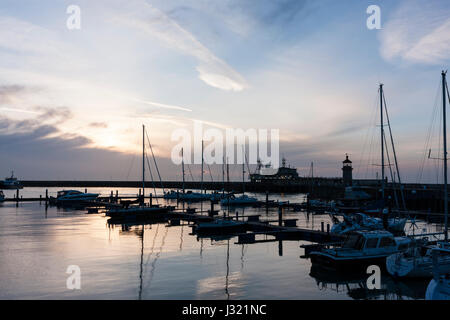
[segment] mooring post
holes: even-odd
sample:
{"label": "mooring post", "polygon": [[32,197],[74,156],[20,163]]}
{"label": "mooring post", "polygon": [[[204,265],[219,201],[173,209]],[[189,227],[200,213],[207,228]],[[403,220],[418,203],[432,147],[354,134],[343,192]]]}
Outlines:
{"label": "mooring post", "polygon": [[19,189],[16,189],[16,199],[18,203],[19,200]]}
{"label": "mooring post", "polygon": [[46,189],[45,201],[47,204],[48,200],[48,189]]}
{"label": "mooring post", "polygon": [[85,188],[85,193],[87,193],[87,188]]}
{"label": "mooring post", "polygon": [[116,190],[116,202],[118,202],[119,195],[118,194],[118,190]]}
{"label": "mooring post", "polygon": [[321,225],[321,231],[324,232],[324,223],[322,220]]}
{"label": "mooring post", "polygon": [[330,231],[330,225],[331,224],[327,223],[327,232],[329,235]]}
{"label": "mooring post", "polygon": [[141,197],[141,188],[139,188],[139,197]]}
{"label": "mooring post", "polygon": [[210,209],[212,214],[214,211],[214,202],[215,201],[211,200],[211,208]]}
{"label": "mooring post", "polygon": [[282,240],[279,240],[279,244],[278,247],[279,251],[279,255],[280,257],[283,256],[283,244]]}
{"label": "mooring post", "polygon": [[239,220],[238,211],[235,212],[236,218],[237,222]]}
{"label": "mooring post", "polygon": [[279,205],[278,212],[278,220],[279,226],[282,226],[282,215],[283,215],[282,211],[282,207],[280,206]]}
{"label": "mooring post", "polygon": [[150,199],[149,204],[150,202],[150,208],[152,205],[152,193],[150,193]]}

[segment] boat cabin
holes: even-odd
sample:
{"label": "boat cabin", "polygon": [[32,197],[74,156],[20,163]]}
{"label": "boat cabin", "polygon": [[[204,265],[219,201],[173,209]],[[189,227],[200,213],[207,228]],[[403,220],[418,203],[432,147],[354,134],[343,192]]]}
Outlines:
{"label": "boat cabin", "polygon": [[381,251],[385,250],[390,251],[394,249],[400,250],[404,250],[408,247],[411,242],[408,238],[402,237],[394,237],[392,233],[384,230],[379,230],[375,231],[358,231],[349,233],[344,242],[342,248],[355,250],[362,251],[370,251],[374,250]]}
{"label": "boat cabin", "polygon": [[77,190],[61,190],[63,191],[58,191],[57,193],[57,197],[59,198],[65,196],[69,194],[72,195],[83,194],[83,193]]}

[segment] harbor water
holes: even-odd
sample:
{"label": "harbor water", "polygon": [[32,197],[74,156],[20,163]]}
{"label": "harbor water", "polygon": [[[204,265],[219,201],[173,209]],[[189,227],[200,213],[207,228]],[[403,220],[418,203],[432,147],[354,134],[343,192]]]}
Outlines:
{"label": "harbor water", "polygon": [[[276,241],[242,245],[236,243],[238,238],[199,238],[191,233],[191,227],[184,222],[179,226],[170,226],[166,223],[150,224],[108,225],[105,213],[86,214],[86,210],[65,209],[47,206],[42,202],[5,202],[0,205],[0,299],[266,299],[423,299],[429,280],[397,281],[383,274],[380,290],[369,290],[366,286],[367,275],[344,276],[322,270],[312,270],[309,259],[301,258],[304,252],[300,245],[309,243],[302,241]],[[322,221],[326,225],[332,223],[328,215],[314,215],[303,212],[286,211],[284,217],[298,219],[298,227],[320,230]],[[260,214],[262,219],[277,220],[277,208],[237,208],[231,214]],[[73,290],[67,288],[67,279],[72,275],[66,272],[69,266],[79,266],[81,273],[81,288]],[[270,199],[295,202],[303,202],[305,194],[286,195],[271,194]],[[24,197],[38,197],[46,192],[41,188],[25,188],[19,192]],[[88,192],[110,195],[111,188],[90,188]],[[433,231],[439,229],[437,225],[421,222],[419,228]],[[118,189],[119,195],[137,195],[137,189]],[[197,203],[189,206],[205,210],[209,209],[209,203]],[[5,190],[6,197],[13,198],[15,191]],[[49,195],[55,195],[58,189],[49,189]],[[265,200],[265,194],[255,194],[260,200]],[[158,199],[159,203],[177,203]]]}

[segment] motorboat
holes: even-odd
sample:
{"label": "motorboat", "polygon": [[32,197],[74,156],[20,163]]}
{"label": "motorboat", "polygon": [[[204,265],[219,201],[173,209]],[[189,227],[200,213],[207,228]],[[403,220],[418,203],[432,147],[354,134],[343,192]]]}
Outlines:
{"label": "motorboat", "polygon": [[166,199],[177,199],[183,194],[178,191],[171,190],[169,191],[164,193],[163,198]]}
{"label": "motorboat", "polygon": [[197,192],[187,191],[186,193],[182,194],[180,192],[180,197],[178,198],[182,201],[190,202],[199,201],[205,201],[210,200],[210,194],[205,193],[201,192]]}
{"label": "motorboat", "polygon": [[361,269],[370,265],[377,265],[381,268],[385,268],[386,258],[390,255],[408,249],[413,240],[408,237],[396,237],[390,232],[383,230],[376,230],[374,231],[357,231],[349,232],[343,242],[332,246],[328,246],[321,247],[309,253],[312,263],[333,269],[347,271]]}
{"label": "motorboat", "polygon": [[0,184],[0,189],[22,189],[23,187],[21,182],[15,177],[14,176],[14,172],[12,171],[10,177],[6,177],[5,180],[1,181]]}
{"label": "motorboat", "polygon": [[112,208],[106,212],[106,216],[108,216],[114,219],[122,219],[137,220],[158,219],[160,218],[171,209],[171,207],[165,206],[162,207],[158,205],[146,206],[139,205],[130,206],[125,208]]}
{"label": "motorboat", "polygon": [[216,219],[215,221],[209,222],[200,223],[194,226],[193,227],[193,231],[200,234],[202,233],[215,234],[235,232],[241,232],[245,231],[246,223],[241,221],[237,221],[226,219]]}
{"label": "motorboat", "polygon": [[237,197],[234,195],[229,195],[228,197],[221,200],[220,203],[223,206],[242,206],[255,205],[259,203],[258,199],[251,197],[247,195],[243,194],[243,195]]}
{"label": "motorboat", "polygon": [[76,190],[63,190],[57,192],[57,197],[50,197],[49,202],[50,200],[50,203],[60,204],[75,203],[79,203],[83,202],[94,201],[98,199],[99,194],[95,193],[84,193],[80,191]]}
{"label": "motorboat", "polygon": [[[383,220],[380,218],[369,217],[368,215],[361,213],[357,213],[353,214],[348,214],[350,215],[343,214],[343,221],[335,224],[332,226],[331,231],[332,233],[341,234],[345,234],[351,231],[362,230],[380,230],[384,229]],[[389,218],[388,221],[387,230],[395,234],[402,233],[406,224],[407,220],[406,218]]]}

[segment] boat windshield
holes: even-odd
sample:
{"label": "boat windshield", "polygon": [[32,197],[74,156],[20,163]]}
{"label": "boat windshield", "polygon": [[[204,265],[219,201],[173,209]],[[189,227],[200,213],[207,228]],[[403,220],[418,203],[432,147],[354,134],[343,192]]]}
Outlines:
{"label": "boat windshield", "polygon": [[344,242],[343,247],[345,248],[349,248],[353,249],[360,250],[364,247],[364,238],[361,236],[357,234],[350,234],[346,239]]}

